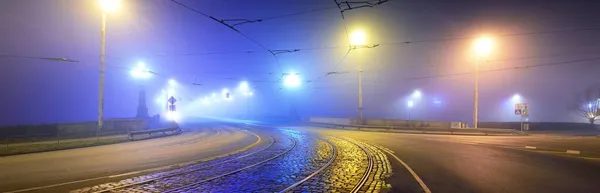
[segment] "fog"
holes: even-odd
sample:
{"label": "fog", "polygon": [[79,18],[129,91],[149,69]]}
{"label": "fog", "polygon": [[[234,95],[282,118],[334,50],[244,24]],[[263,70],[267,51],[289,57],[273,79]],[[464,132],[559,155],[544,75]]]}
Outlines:
{"label": "fog", "polygon": [[[476,64],[480,66],[479,121],[517,121],[521,118],[514,114],[514,103],[525,102],[530,106],[530,121],[553,121],[586,122],[569,108],[586,89],[600,83],[599,2],[589,1],[390,1],[371,8],[352,9],[344,12],[344,20],[334,2],[318,0],[262,1],[179,1],[219,19],[253,19],[282,17],[234,26],[241,33],[170,1],[148,0],[133,0],[125,2],[120,12],[107,15],[107,60],[104,109],[106,119],[136,116],[139,90],[145,90],[150,115],[165,114],[167,95],[162,90],[177,98],[177,111],[183,122],[186,116],[205,116],[255,119],[273,117],[357,117],[358,85],[357,64],[364,68],[363,89],[365,118],[408,119],[407,100],[414,100],[414,106],[410,109],[411,119],[472,122],[474,77],[472,73]],[[22,0],[18,1],[0,1],[0,84],[1,92],[0,125],[93,121],[97,119],[101,12],[96,1],[64,0]],[[472,43],[479,35],[487,35],[495,39],[494,52],[484,61],[478,61],[473,53]],[[377,47],[349,50],[347,32],[365,31],[367,44]],[[153,74],[150,79],[135,79],[130,72],[139,62],[145,63]],[[302,79],[301,84],[295,87],[285,86],[285,77],[295,73]],[[44,57],[63,57],[77,62],[49,60]],[[423,94],[419,99],[408,99],[416,89]],[[250,88],[243,91],[238,88],[241,81],[246,81]],[[222,89],[228,89],[231,98],[224,97]],[[266,49],[290,52],[274,54]],[[172,78],[177,84],[168,84]],[[518,94],[519,100],[512,100]]]}

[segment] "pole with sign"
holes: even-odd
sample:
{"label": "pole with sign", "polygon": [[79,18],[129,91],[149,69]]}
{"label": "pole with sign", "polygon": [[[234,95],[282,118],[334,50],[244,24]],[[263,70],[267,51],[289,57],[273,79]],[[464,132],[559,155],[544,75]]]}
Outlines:
{"label": "pole with sign", "polygon": [[177,101],[172,95],[168,100],[169,104],[170,102],[169,108],[169,112],[173,125],[174,128],[176,128],[175,116],[174,113],[176,111],[176,107],[175,102],[177,102]]}
{"label": "pole with sign", "polygon": [[524,123],[524,119],[527,119],[529,115],[528,104],[529,103],[519,103],[515,104],[515,115],[521,115],[521,132],[524,132],[524,130],[529,130],[529,126],[528,123]]}

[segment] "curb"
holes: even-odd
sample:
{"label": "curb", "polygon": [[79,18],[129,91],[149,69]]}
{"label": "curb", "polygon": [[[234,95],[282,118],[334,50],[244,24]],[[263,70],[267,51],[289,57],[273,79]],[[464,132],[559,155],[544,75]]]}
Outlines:
{"label": "curb", "polygon": [[541,151],[557,153],[565,154],[570,155],[574,155],[577,157],[600,158],[600,153],[598,152],[593,152],[577,150],[569,149],[565,149],[549,148],[545,147],[529,146],[520,146],[516,147],[518,148],[535,151]]}

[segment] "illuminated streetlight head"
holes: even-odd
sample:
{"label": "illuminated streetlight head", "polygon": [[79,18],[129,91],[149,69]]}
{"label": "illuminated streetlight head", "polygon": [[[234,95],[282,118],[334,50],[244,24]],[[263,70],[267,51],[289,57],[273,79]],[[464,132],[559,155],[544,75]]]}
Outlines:
{"label": "illuminated streetlight head", "polygon": [[121,0],[99,0],[101,8],[104,13],[111,13],[115,12],[121,8]]}
{"label": "illuminated streetlight head", "polygon": [[135,68],[131,70],[131,74],[134,78],[145,79],[150,78],[152,74],[150,72],[148,68],[147,69],[145,65],[143,62],[139,62]]}
{"label": "illuminated streetlight head", "polygon": [[414,102],[411,100],[410,99],[407,103],[407,106],[410,108],[414,106]]}
{"label": "illuminated streetlight head", "polygon": [[517,103],[521,101],[521,96],[518,94],[516,94],[512,96],[511,100],[515,103]]}
{"label": "illuminated streetlight head", "polygon": [[492,52],[494,45],[495,44],[493,39],[489,37],[485,36],[477,39],[474,43],[474,47],[475,51],[478,56],[487,56]]}
{"label": "illuminated streetlight head", "polygon": [[301,84],[301,80],[299,76],[298,75],[294,73],[290,73],[290,74],[285,76],[284,79],[284,85],[288,87],[296,87],[300,85]]}
{"label": "illuminated streetlight head", "polygon": [[239,86],[240,89],[244,90],[244,91],[249,89],[249,86],[247,82],[246,81],[242,81]]}
{"label": "illuminated streetlight head", "polygon": [[350,44],[353,45],[364,45],[366,42],[366,35],[363,31],[357,30],[359,31],[354,31],[350,36]]}
{"label": "illuminated streetlight head", "polygon": [[419,90],[415,90],[412,95],[413,98],[421,98],[422,94]]}

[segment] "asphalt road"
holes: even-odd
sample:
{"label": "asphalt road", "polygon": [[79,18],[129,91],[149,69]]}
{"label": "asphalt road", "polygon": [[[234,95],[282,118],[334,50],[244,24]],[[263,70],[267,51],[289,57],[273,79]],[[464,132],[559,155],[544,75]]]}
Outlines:
{"label": "asphalt road", "polygon": [[[194,129],[190,132],[175,136],[94,147],[21,155],[0,157],[0,192],[10,191],[66,183],[81,180],[84,185],[90,179],[98,179],[89,181],[89,183],[97,183],[104,178],[111,176],[112,181],[122,174],[151,169],[173,164],[208,158],[233,152],[255,143],[259,139],[255,135],[229,127],[220,126],[200,129]],[[45,189],[38,192],[56,191],[65,189]]]}
{"label": "asphalt road", "polygon": [[[349,137],[388,148],[411,168],[422,180],[425,185],[433,192],[543,192],[547,193],[556,192],[598,192],[600,179],[600,160],[591,160],[561,155],[488,145],[495,143],[526,143],[530,140],[547,145],[552,144],[572,144],[577,147],[578,142],[573,140],[565,142],[560,140],[532,138],[521,138],[509,137],[503,138],[480,136],[469,136],[406,134],[352,131],[316,128],[298,127],[293,129],[306,130],[341,137]],[[423,190],[414,177],[407,169],[392,157],[388,155],[393,169],[394,174],[387,182],[392,185],[392,192],[422,192]],[[463,142],[468,141],[489,142],[485,144],[468,144]],[[582,140],[586,143],[585,147],[589,147],[590,140]]]}

